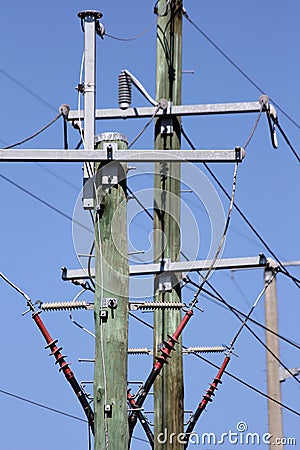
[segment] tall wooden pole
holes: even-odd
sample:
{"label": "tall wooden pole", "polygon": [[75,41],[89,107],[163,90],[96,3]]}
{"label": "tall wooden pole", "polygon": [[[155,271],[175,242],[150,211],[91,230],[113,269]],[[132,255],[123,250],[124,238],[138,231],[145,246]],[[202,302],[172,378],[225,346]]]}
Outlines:
{"label": "tall wooden pole", "polygon": [[[266,327],[278,334],[278,311],[277,298],[276,279],[275,276],[265,291],[265,319]],[[268,395],[281,403],[281,388],[279,378],[279,362],[267,351],[266,355],[267,375],[267,387]],[[283,438],[282,412],[282,407],[278,404],[268,399],[268,432],[272,435],[271,442],[273,442],[276,438],[281,439]],[[267,331],[266,332],[266,345],[279,359],[279,338],[275,335]],[[273,274],[273,268],[266,268],[264,272],[264,282],[268,283]],[[275,447],[279,450],[283,450],[284,448],[283,444],[279,444]],[[274,447],[271,443],[268,448],[272,449]]]}
{"label": "tall wooden pole", "polygon": [[[157,4],[158,19],[157,24],[156,85],[156,97],[157,101],[164,98],[175,105],[181,105],[182,53],[182,0],[159,0]],[[158,262],[170,257],[171,261],[178,261],[180,257],[180,163],[155,163],[154,200],[154,260]],[[176,346],[176,352],[172,352],[169,364],[164,366],[162,373],[155,383],[154,390],[154,399],[155,449],[174,450],[183,449],[183,444],[179,444],[176,437],[183,431],[183,375],[181,343]],[[181,319],[181,312],[177,310],[156,310],[154,320],[154,354],[159,355],[158,346],[168,339],[168,335],[172,335],[176,329]],[[158,118],[155,128],[155,149],[180,149],[180,119],[174,118],[166,123]],[[169,293],[168,280],[163,280],[156,276],[155,283],[155,301],[172,302],[181,302],[181,295],[178,280],[172,279],[172,289]],[[161,433],[175,433],[175,438],[162,445]]]}
{"label": "tall wooden pole", "polygon": [[[126,215],[126,165],[115,162],[110,162],[103,165],[98,166],[95,181],[95,266],[96,280],[94,314],[96,336],[94,386],[95,433],[94,450],[128,450],[127,386],[128,316],[128,257]],[[126,137],[118,133],[104,133],[98,137],[99,141],[97,148],[105,148],[108,153],[116,146],[120,149],[127,149]]]}

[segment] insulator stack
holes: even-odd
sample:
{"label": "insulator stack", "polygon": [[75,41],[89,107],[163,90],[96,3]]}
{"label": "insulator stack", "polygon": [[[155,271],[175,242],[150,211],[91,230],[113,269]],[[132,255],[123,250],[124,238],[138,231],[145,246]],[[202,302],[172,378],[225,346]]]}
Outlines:
{"label": "insulator stack", "polygon": [[185,305],[184,303],[176,302],[145,302],[138,305],[137,309],[143,310],[152,309],[181,309],[186,306]]}
{"label": "insulator stack", "polygon": [[119,82],[118,87],[118,97],[119,105],[120,109],[126,109],[130,107],[131,103],[131,80],[128,74],[124,71],[123,71],[119,74],[118,79]]}
{"label": "insulator stack", "polygon": [[84,309],[88,309],[89,303],[83,300],[81,301],[61,302],[46,302],[41,304],[40,308],[44,311],[50,311],[65,310]]}

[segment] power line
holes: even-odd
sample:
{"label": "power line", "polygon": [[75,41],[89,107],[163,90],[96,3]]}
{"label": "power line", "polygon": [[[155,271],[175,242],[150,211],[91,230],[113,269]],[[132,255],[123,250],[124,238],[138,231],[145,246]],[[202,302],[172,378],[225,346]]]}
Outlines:
{"label": "power line", "polygon": [[[280,266],[282,270],[285,274],[291,278],[293,278],[286,268],[285,268],[280,260],[259,233],[239,207],[236,202],[233,202],[235,208],[243,219],[253,232],[268,251],[273,257]],[[230,200],[231,197],[222,184],[207,163],[204,162],[203,165],[210,174],[224,194]],[[181,125],[181,132],[183,136],[186,140],[192,149],[195,150],[196,148]],[[300,280],[294,279],[295,284],[299,287]]]}
{"label": "power line", "polygon": [[[246,322],[251,319],[250,315],[254,309],[252,306],[251,313],[246,314],[242,314],[245,319],[243,320],[240,316],[222,296],[222,301],[227,307],[242,323],[241,327],[233,340],[230,347],[233,349],[233,344],[236,340],[240,333],[244,325],[248,330],[255,338],[265,349],[266,351],[270,353],[285,370],[300,384],[300,380],[297,377],[270,348],[266,345],[258,335],[250,328]],[[263,289],[262,294],[263,294],[268,286],[271,282],[275,276],[275,273],[273,275]],[[195,286],[199,288],[199,284],[192,282],[189,278],[189,282]]]}
{"label": "power line", "polygon": [[82,422],[87,423],[87,421],[86,420],[76,416],[57,409],[53,408],[41,403],[36,402],[27,398],[20,396],[4,390],[0,389],[0,393],[28,403],[53,412]]}
{"label": "power line", "polygon": [[[289,411],[298,416],[300,416],[300,412],[297,411],[277,400],[250,384],[226,370],[225,369],[225,373],[230,377],[234,379],[238,382],[249,388],[251,390],[281,406],[283,408]],[[217,369],[220,369],[220,367],[211,361],[197,353],[191,353],[194,355],[207,363]]]}
{"label": "power line", "polygon": [[43,199],[27,189],[17,183],[4,175],[0,173],[0,177],[20,190],[36,200],[55,212],[64,217],[73,223],[77,224],[79,226],[87,231],[91,232],[92,233],[93,232],[90,228],[86,227],[86,226],[59,209],[53,205],[44,200]]}
{"label": "power line", "polygon": [[275,120],[271,117],[274,122],[275,123],[277,127],[280,131],[284,139],[294,155],[300,164],[300,157],[291,143],[286,134],[279,123],[278,118],[275,119]]}
{"label": "power line", "polygon": [[[278,401],[262,391],[245,381],[230,372],[226,370],[225,373],[230,377],[234,379],[238,382],[252,390],[258,394],[276,403],[282,407],[283,408],[289,411],[298,416],[300,416],[300,412],[297,411],[288,406],[283,403]],[[202,356],[197,353],[192,353],[190,353],[199,358],[210,365],[219,370],[221,368],[220,367],[211,361]],[[152,325],[148,323],[131,313],[129,313],[130,316],[134,318],[148,327],[152,329],[155,329]],[[187,349],[187,347],[183,345],[181,346],[185,349]]]}
{"label": "power line", "polygon": [[[64,183],[78,192],[78,187],[72,183],[68,180],[56,173],[44,165],[40,163],[36,162],[34,162],[35,165],[46,172],[47,172]],[[76,146],[75,149],[78,150],[82,143],[82,140],[80,140]],[[8,143],[2,139],[0,139],[1,142],[6,146],[8,146]]]}
{"label": "power line", "polygon": [[[48,406],[46,405],[18,395],[4,390],[0,389],[0,393],[16,399],[44,409],[79,421],[86,423],[88,423],[86,420],[74,415],[65,412]],[[148,441],[136,436],[133,436],[132,438],[139,441],[148,443]]]}
{"label": "power line", "polygon": [[128,148],[129,150],[132,146],[140,137],[146,130],[149,126],[155,117],[158,111],[161,107],[160,103],[159,103],[156,108],[152,116],[151,117],[142,129],[138,134],[131,142],[128,146]]}
{"label": "power line", "polygon": [[112,39],[125,42],[133,41],[138,39],[147,33],[157,21],[155,17],[155,20],[150,23],[143,31],[136,35],[131,37],[124,38],[116,36],[110,34],[105,31],[104,34],[104,36],[106,36]]}
{"label": "power line", "polygon": [[[228,311],[229,309],[236,312],[238,314],[243,317],[246,317],[246,314],[241,311],[237,308],[228,303],[218,292],[212,285],[208,282],[209,287],[215,291],[218,294],[216,295],[205,289],[202,290],[208,295],[201,295],[205,298],[211,301],[222,307]],[[290,345],[294,347],[300,351],[300,344],[278,333],[267,327],[258,321],[250,317],[249,321],[272,334],[273,334]],[[192,284],[194,283],[191,279],[190,282]]]}
{"label": "power line", "polygon": [[49,103],[36,93],[25,85],[19,81],[2,68],[0,68],[0,72],[3,74],[12,81],[23,89],[42,103],[50,109],[56,112],[57,110],[54,106]]}
{"label": "power line", "polygon": [[[217,295],[212,294],[207,290],[202,287],[202,291],[206,293],[215,299],[222,302],[227,308],[236,313],[246,318],[246,314],[242,312],[228,303],[214,287],[207,281],[208,286],[214,291]],[[300,345],[283,336],[264,326],[264,325],[250,317],[248,320],[259,326],[265,330],[275,335],[288,343],[298,349],[300,349]],[[153,216],[147,209],[132,190],[128,186],[127,188],[128,190],[152,221],[153,220]],[[196,283],[189,279],[189,282],[199,289],[199,284]],[[181,251],[182,256],[188,261],[187,256]],[[145,325],[149,325],[141,319],[137,319]],[[291,275],[289,276],[298,281],[300,281]],[[201,276],[200,270],[196,272]],[[285,272],[281,272],[287,276],[288,276]],[[250,328],[249,331],[254,333]],[[136,317],[129,313],[131,316]],[[281,363],[283,366],[285,364]],[[256,336],[259,340],[258,336]]]}
{"label": "power line", "polygon": [[43,170],[47,172],[59,180],[66,184],[70,187],[78,192],[78,186],[72,183],[68,180],[56,173],[47,167],[40,163],[34,163]]}
{"label": "power line", "polygon": [[[191,23],[206,40],[225,58],[233,67],[257,89],[261,94],[265,94],[265,91],[248,75],[214,42],[195,22],[191,19],[184,9],[183,14],[187,21]],[[293,123],[300,130],[300,125],[287,113],[272,99],[270,99],[277,109],[281,111],[289,121]]]}
{"label": "power line", "polygon": [[33,134],[26,138],[14,144],[4,147],[4,149],[10,149],[25,143],[34,138],[40,134],[48,128],[58,120],[63,114],[61,111],[58,115],[47,124],[39,130]]}

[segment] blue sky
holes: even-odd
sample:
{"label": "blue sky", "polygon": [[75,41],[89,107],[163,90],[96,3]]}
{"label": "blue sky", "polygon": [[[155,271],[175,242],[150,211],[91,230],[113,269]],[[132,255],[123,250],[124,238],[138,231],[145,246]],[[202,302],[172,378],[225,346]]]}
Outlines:
{"label": "blue sky", "polygon": [[[69,103],[72,109],[77,109],[77,94],[84,37],[76,13],[87,8],[103,11],[102,22],[109,34],[122,37],[134,36],[145,29],[154,19],[153,11],[154,1],[84,1],[40,3],[30,0],[25,3],[12,0],[1,7],[1,126],[0,139],[3,146],[19,141],[39,129],[54,117],[62,103]],[[185,0],[184,5],[191,19],[299,125],[299,88],[300,68],[298,55],[300,6],[298,2],[260,1],[245,2],[213,0],[207,3]],[[54,301],[71,300],[79,289],[60,280],[61,266],[78,268],[76,232],[73,240],[71,222],[17,189],[2,178],[0,182],[1,196],[1,271],[30,295],[33,300]],[[279,134],[279,148],[275,151],[271,145],[267,121],[263,115],[239,170],[236,201],[282,262],[299,259],[299,169],[297,161]],[[23,298],[1,282],[1,319],[2,363],[0,389],[84,418],[79,404],[44,348],[44,343],[29,316],[20,317],[25,308]],[[183,74],[182,104],[257,101],[261,94],[201,36],[188,22],[184,21],[183,38],[183,69],[195,72]],[[87,426],[83,423],[30,405],[2,394],[0,400],[2,415],[0,441],[0,450],[66,448],[87,449]],[[142,38],[131,42],[121,42],[107,38],[97,40],[97,108],[117,107],[117,75],[126,67],[139,78],[151,95],[155,96],[155,25]],[[15,164],[2,162],[1,173],[72,217],[81,192],[82,172],[80,164],[49,164],[43,168],[35,164]],[[267,400],[225,376],[223,384],[199,423],[197,431],[221,433],[235,428],[237,421],[246,420],[250,432],[267,433]],[[233,116],[184,118],[184,128],[197,148],[231,148],[245,143],[256,119],[256,114]],[[205,312],[195,314],[184,336],[185,345],[228,345],[239,324],[229,312],[203,298],[200,303]],[[93,364],[77,363],[78,358],[93,358],[93,340],[70,322],[67,312],[42,314],[50,333],[59,340],[79,380],[93,380]],[[229,302],[246,312],[262,288],[263,274],[261,270],[215,273],[210,280]],[[237,358],[233,358],[228,370],[265,392],[266,388],[265,351],[245,329],[236,346]],[[278,280],[279,332],[298,343],[299,291],[292,282],[280,274]],[[223,257],[254,256],[262,252],[271,256],[234,211]],[[216,371],[193,356],[185,356],[185,378],[186,410],[194,409]],[[185,194],[184,201],[193,212],[201,237],[201,250],[209,247],[208,218],[201,202],[194,194]],[[60,121],[27,145],[23,148],[62,148],[62,125]],[[152,224],[141,212],[131,224],[130,235],[136,248],[146,249]],[[97,123],[97,132],[120,131],[132,140],[144,125],[143,120]],[[129,356],[129,379],[145,380],[151,368],[152,358]],[[151,347],[152,332],[130,320],[130,347]],[[299,384],[289,378],[282,386],[282,401],[298,411]],[[284,435],[300,440],[298,417],[287,411],[283,411]],[[280,124],[297,150],[300,143],[299,128],[278,111]],[[281,358],[288,367],[300,367],[297,349],[280,342]],[[233,169],[232,165],[216,164],[213,169],[226,188],[230,191]],[[133,190],[151,189],[152,177],[135,176],[130,185]],[[146,149],[153,147],[153,130],[151,126],[133,147]],[[93,329],[93,317],[91,312],[75,312],[74,317],[89,329]],[[79,140],[77,132],[69,128],[69,148],[74,148]],[[134,90],[133,106],[146,106],[147,102]],[[264,323],[263,299],[255,311],[255,318]],[[136,439],[131,448],[142,450],[149,447]],[[226,213],[229,203],[216,187]],[[221,363],[222,355],[208,356],[216,365]],[[300,278],[299,268],[290,268],[291,273]],[[184,299],[189,302],[192,292],[185,290]],[[137,428],[135,436],[144,438],[143,431]],[[192,252],[193,244],[186,242],[187,250]],[[151,313],[142,316],[151,323]],[[255,330],[263,339],[263,330]],[[152,168],[138,168],[138,173]],[[189,148],[184,140],[181,148]]]}

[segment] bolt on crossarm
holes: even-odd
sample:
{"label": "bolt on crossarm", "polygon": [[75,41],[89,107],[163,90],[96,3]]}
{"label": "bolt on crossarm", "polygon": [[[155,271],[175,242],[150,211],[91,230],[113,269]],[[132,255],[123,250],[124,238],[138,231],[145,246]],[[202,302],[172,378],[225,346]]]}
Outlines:
{"label": "bolt on crossarm", "polygon": [[[181,105],[182,51],[182,0],[158,0],[155,10],[157,14],[156,92],[156,101],[165,98],[171,105]],[[154,262],[160,262],[168,257],[172,262],[180,260],[180,163],[154,163]],[[183,396],[183,373],[181,340],[178,344],[178,350],[170,363],[156,380],[154,387],[154,420],[155,450],[159,447],[157,436],[166,428],[177,435],[183,432],[184,417]],[[155,129],[155,149],[167,149],[173,150],[180,149],[180,121],[179,117],[169,118],[157,118]],[[181,318],[181,310],[156,310],[154,314],[154,353],[156,355],[159,343],[167,340],[167,336],[177,328]],[[164,283],[159,282],[159,275],[155,279],[155,300],[159,302],[181,302],[181,294],[179,286],[179,281],[176,276],[172,277],[172,289],[164,289]],[[165,444],[165,450],[178,450],[183,448],[178,442],[171,444]],[[158,288],[160,283],[162,287],[162,291]]]}

